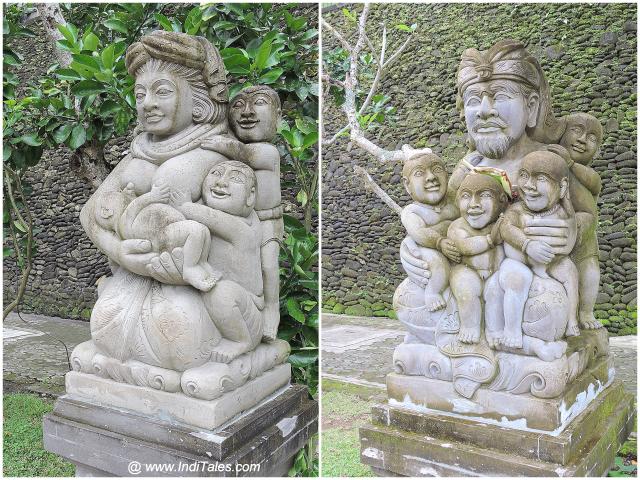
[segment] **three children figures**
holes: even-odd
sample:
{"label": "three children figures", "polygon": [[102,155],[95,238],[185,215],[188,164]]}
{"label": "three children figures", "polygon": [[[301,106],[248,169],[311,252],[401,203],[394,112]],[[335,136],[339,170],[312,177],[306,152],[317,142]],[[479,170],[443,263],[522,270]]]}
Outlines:
{"label": "three children figures", "polygon": [[[434,154],[419,153],[405,161],[402,174],[405,188],[414,201],[403,209],[401,219],[415,252],[428,267],[430,278],[424,289],[425,306],[431,313],[445,308],[447,303],[443,296],[448,285],[456,300],[460,319],[459,342],[471,344],[480,342],[483,313],[485,322],[485,337],[492,348],[515,349],[550,362],[563,355],[566,349],[565,336],[579,335],[579,326],[588,329],[601,327],[592,315],[599,282],[598,250],[596,233],[597,219],[596,200],[602,186],[598,174],[589,166],[602,140],[602,129],[597,119],[585,113],[566,116],[566,130],[558,145],[550,145],[547,150],[530,153],[523,158],[516,182],[518,200],[512,199],[512,189],[503,172],[489,168],[475,168],[459,184],[456,193],[447,189],[448,176],[443,161]],[[551,277],[564,287],[568,303],[568,316],[561,325],[547,325],[544,334],[530,333],[523,324],[526,304],[535,274],[542,279]],[[566,227],[567,240],[562,248],[527,233],[527,225],[540,216],[557,220]],[[576,222],[576,216],[582,216],[581,222]],[[578,232],[577,224],[584,225]]]}

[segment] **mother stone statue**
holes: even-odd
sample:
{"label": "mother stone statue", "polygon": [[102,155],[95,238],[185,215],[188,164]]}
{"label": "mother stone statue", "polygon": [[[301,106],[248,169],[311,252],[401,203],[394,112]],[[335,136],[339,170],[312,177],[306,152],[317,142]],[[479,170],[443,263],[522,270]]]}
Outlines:
{"label": "mother stone statue", "polygon": [[[239,263],[223,272],[216,272],[210,264],[218,266],[208,229],[198,223],[201,219],[185,219],[176,209],[173,200],[203,208],[203,182],[229,171],[240,172],[235,176],[243,185],[239,192],[250,198],[256,187],[253,172],[242,165],[213,172],[221,163],[238,165],[212,150],[201,148],[202,142],[211,142],[228,132],[228,92],[224,67],[220,54],[206,39],[175,32],[155,31],[130,46],[126,54],[126,66],[135,79],[135,94],[138,119],[142,132],[133,139],[130,151],[87,202],[80,214],[81,223],[92,241],[109,259],[113,274],[98,286],[99,297],[91,316],[92,340],[79,345],[73,353],[74,369],[124,382],[210,399],[238,386],[284,359],[288,351],[286,342],[258,346],[261,337],[262,277],[258,254],[256,267],[244,272],[233,270],[248,266],[233,260],[245,256],[232,250],[228,263]],[[229,333],[219,324],[226,318],[214,318],[216,309],[219,315],[228,311],[239,312],[254,340],[245,350],[228,355],[215,355]],[[209,286],[196,289],[193,281],[186,281],[183,268],[188,262],[200,264]],[[223,289],[222,282],[215,286],[220,276],[225,278],[224,290],[230,293],[228,302],[206,306],[207,290]],[[257,228],[256,236],[260,239],[258,219],[252,224],[253,205],[247,199],[242,224]],[[174,228],[173,239],[165,230],[168,218],[193,221],[180,223],[190,228]],[[142,213],[150,204],[157,210],[141,218]],[[138,211],[131,213],[134,203]],[[131,223],[126,229],[123,221]]]}

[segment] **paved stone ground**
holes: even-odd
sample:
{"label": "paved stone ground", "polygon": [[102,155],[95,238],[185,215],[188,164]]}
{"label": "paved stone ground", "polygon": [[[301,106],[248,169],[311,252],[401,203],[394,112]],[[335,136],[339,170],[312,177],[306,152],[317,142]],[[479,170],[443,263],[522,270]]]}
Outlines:
{"label": "paved stone ground", "polygon": [[[321,365],[322,377],[363,386],[385,388],[385,376],[392,371],[393,349],[403,340],[405,329],[399,321],[383,318],[356,317],[322,313],[321,341],[322,357]],[[617,377],[623,379],[626,388],[637,396],[637,336],[624,336],[622,337],[610,337],[610,348],[613,353]]]}
{"label": "paved stone ground", "polygon": [[65,348],[60,341],[66,344],[69,354],[76,345],[90,338],[89,322],[30,314],[20,314],[24,321],[15,313],[11,313],[4,321],[3,330],[3,360],[5,392],[15,390],[17,386],[32,390],[55,394],[62,392],[64,385],[64,375],[69,369]]}

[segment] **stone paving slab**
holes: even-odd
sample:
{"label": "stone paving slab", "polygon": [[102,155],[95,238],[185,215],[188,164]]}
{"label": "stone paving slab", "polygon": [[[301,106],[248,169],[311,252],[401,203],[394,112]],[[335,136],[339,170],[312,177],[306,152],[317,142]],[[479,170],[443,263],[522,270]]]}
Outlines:
{"label": "stone paving slab", "polygon": [[59,387],[64,385],[64,375],[69,369],[65,348],[56,338],[66,343],[69,355],[76,345],[90,339],[89,322],[21,313],[20,315],[24,321],[14,312],[5,319],[3,327],[3,357],[4,379],[24,384],[37,383]]}
{"label": "stone paving slab", "polygon": [[[393,352],[396,346],[402,342],[406,331],[404,327],[398,320],[376,317],[359,317],[322,313],[321,346],[322,352],[321,371],[324,378],[360,385],[385,389],[385,376],[392,371]],[[621,337],[610,337],[610,348],[613,354],[617,377],[623,381],[625,389],[637,396],[637,336],[623,336]],[[350,329],[359,334],[359,341],[350,342],[345,340],[344,333]],[[335,347],[342,341],[340,349]]]}

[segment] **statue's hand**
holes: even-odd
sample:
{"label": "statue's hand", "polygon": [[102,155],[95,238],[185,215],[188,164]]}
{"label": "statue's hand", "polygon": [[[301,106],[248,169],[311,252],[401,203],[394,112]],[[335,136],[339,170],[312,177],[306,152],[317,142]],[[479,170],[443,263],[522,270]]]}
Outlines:
{"label": "statue's hand", "polygon": [[440,242],[439,247],[441,251],[447,258],[456,263],[459,263],[461,260],[461,254],[453,240],[448,238],[443,238]]}
{"label": "statue's hand", "polygon": [[557,144],[552,144],[547,146],[547,150],[558,155],[563,158],[563,159],[570,168],[573,165],[574,161],[572,160],[569,152],[566,148],[561,145]]}
{"label": "statue's hand", "polygon": [[117,263],[127,270],[140,275],[146,275],[146,266],[157,253],[151,251],[153,246],[150,241],[143,239],[128,239],[120,241],[118,247]]}
{"label": "statue's hand", "polygon": [[160,184],[154,184],[151,189],[150,193],[155,202],[162,203],[168,203],[171,193],[171,189],[169,185],[165,183]]}
{"label": "statue's hand", "polygon": [[190,198],[188,197],[186,192],[172,188],[170,196],[170,202],[173,207],[178,207],[190,201]]}
{"label": "statue's hand", "polygon": [[431,273],[427,264],[418,257],[419,253],[418,248],[414,241],[408,237],[406,237],[401,244],[400,253],[400,257],[403,268],[411,280],[424,288],[428,283]]}
{"label": "statue's hand", "polygon": [[171,255],[167,252],[163,252],[159,255],[155,254],[150,260],[146,267],[149,276],[162,283],[173,285],[186,285],[181,272],[183,265],[183,248],[177,247],[172,250]]}
{"label": "statue's hand", "polygon": [[490,234],[491,242],[495,245],[501,244],[503,240],[500,231],[500,229],[504,220],[504,214],[500,214],[497,220],[492,227]]}
{"label": "statue's hand", "polygon": [[546,264],[550,263],[553,259],[555,255],[552,247],[545,242],[536,240],[532,240],[527,246],[526,251],[527,255],[532,259],[537,262],[541,263]]}
{"label": "statue's hand", "polygon": [[214,151],[231,159],[240,160],[241,154],[241,150],[244,144],[238,140],[225,136],[217,135],[208,138],[201,143],[201,148]]}
{"label": "statue's hand", "polygon": [[542,241],[554,248],[554,253],[559,254],[568,254],[567,250],[569,247],[569,230],[575,222],[569,220],[554,218],[536,218],[526,221],[524,228],[524,233],[533,240]]}

